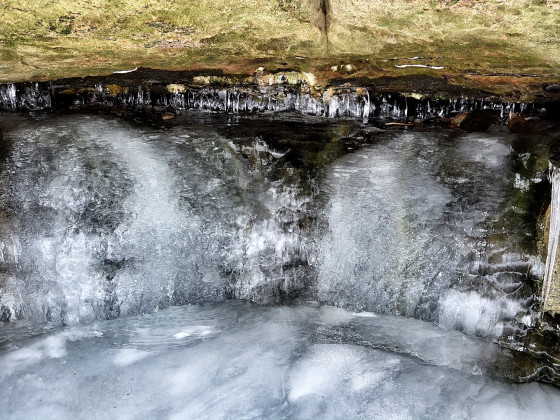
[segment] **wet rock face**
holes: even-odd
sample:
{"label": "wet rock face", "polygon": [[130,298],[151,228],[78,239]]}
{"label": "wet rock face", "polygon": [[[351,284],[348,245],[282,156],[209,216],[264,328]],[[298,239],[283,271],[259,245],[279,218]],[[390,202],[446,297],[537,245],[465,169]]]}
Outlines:
{"label": "wet rock face", "polygon": [[550,93],[560,93],[560,84],[552,83],[554,84],[547,84],[543,86],[543,90]]}
{"label": "wet rock face", "polygon": [[487,131],[489,127],[493,124],[499,124],[499,118],[487,111],[476,110],[467,114],[463,120],[459,125],[464,130],[472,132],[476,132]]}
{"label": "wet rock face", "polygon": [[549,160],[553,165],[560,166],[560,139],[555,139],[558,141],[553,142],[549,150]]}
{"label": "wet rock face", "polygon": [[539,119],[532,117],[525,117],[520,115],[514,114],[508,122],[508,128],[511,132],[520,133],[529,133],[537,129],[540,123]]}

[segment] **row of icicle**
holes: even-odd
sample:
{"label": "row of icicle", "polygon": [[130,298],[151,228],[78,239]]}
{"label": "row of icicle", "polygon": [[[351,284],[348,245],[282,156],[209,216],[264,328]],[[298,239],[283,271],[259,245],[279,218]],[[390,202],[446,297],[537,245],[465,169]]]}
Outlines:
{"label": "row of icicle", "polygon": [[241,86],[221,87],[193,87],[180,92],[168,92],[163,85],[150,91],[139,86],[134,88],[124,89],[116,95],[106,86],[99,84],[91,89],[83,89],[70,98],[70,105],[61,87],[57,88],[45,83],[26,83],[18,85],[10,84],[0,84],[0,110],[10,111],[27,110],[32,111],[62,107],[69,105],[79,106],[95,104],[110,106],[120,106],[130,109],[149,111],[155,108],[164,108],[171,111],[195,109],[217,112],[246,113],[295,111],[310,115],[323,116],[329,118],[345,118],[362,119],[365,123],[370,118],[382,118],[405,121],[416,118],[424,119],[441,117],[476,110],[489,110],[500,114],[503,119],[517,113],[522,114],[527,111],[544,113],[545,109],[535,109],[535,105],[518,102],[496,102],[465,98],[448,100],[420,99],[404,95],[374,93],[363,87],[338,87],[325,89],[321,95],[307,87],[278,85],[263,87],[245,87]]}

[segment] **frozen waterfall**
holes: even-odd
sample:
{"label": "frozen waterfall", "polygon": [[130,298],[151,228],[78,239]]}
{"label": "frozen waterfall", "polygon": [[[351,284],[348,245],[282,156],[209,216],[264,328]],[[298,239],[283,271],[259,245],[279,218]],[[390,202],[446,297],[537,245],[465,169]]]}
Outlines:
{"label": "frozen waterfall", "polygon": [[[527,332],[535,326],[539,298],[535,291],[545,271],[545,303],[549,288],[559,230],[559,170],[551,169],[553,192],[549,259],[545,269],[535,246],[533,207],[547,185],[542,146],[503,132],[481,133],[378,130],[356,121],[300,116],[241,116],[196,113],[170,125],[142,125],[111,116],[64,114],[0,115],[0,345],[0,418],[54,417],[285,418],[553,418],[560,408],[560,393],[545,384],[513,384],[517,381],[558,378],[554,365],[527,350]],[[365,118],[375,104],[337,95],[329,112]],[[384,112],[402,112],[386,100]],[[225,95],[226,106],[236,106],[237,98]]]}

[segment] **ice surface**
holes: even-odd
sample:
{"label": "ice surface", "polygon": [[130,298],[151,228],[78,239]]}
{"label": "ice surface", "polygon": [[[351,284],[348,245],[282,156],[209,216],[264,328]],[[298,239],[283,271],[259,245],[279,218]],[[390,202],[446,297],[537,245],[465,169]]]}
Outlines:
{"label": "ice surface", "polygon": [[0,413],[4,419],[45,418],[142,418],[149,417],[214,419],[219,418],[372,418],[411,419],[555,418],[560,408],[560,394],[555,388],[542,384],[510,385],[485,373],[503,350],[490,343],[414,319],[393,316],[359,317],[340,309],[325,307],[258,307],[240,301],[167,308],[151,315],[137,316],[54,330],[34,337],[16,339],[0,348]]}
{"label": "ice surface", "polygon": [[151,355],[151,353],[142,350],[134,349],[121,349],[115,356],[113,361],[116,365],[121,366],[127,366],[131,364],[135,363]]}

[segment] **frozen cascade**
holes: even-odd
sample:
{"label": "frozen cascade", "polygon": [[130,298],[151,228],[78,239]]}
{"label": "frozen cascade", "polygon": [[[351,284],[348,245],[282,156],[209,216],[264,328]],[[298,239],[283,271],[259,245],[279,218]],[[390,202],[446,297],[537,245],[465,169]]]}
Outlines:
{"label": "frozen cascade", "polygon": [[[249,142],[235,142],[202,128],[183,135],[179,126],[169,133],[133,130],[114,120],[64,117],[50,125],[31,127],[14,135],[17,145],[4,165],[2,205],[10,215],[0,233],[2,262],[8,276],[1,285],[4,319],[27,318],[66,323],[146,312],[178,303],[223,299],[229,296],[261,302],[274,301],[295,293],[313,296],[323,302],[354,309],[412,316],[480,335],[500,336],[526,313],[531,299],[521,299],[523,273],[539,273],[539,262],[503,241],[495,222],[508,211],[508,190],[514,188],[516,174],[505,169],[513,151],[501,137],[473,134],[462,136],[451,143],[442,143],[441,135],[401,134],[395,139],[388,133],[377,144],[342,157],[326,167],[323,175],[314,181],[306,170],[281,165],[289,151],[274,150],[259,135]],[[512,230],[511,235],[525,236],[526,232]],[[109,127],[99,135],[100,125]]]}
{"label": "frozen cascade", "polygon": [[[223,298],[224,281],[217,273],[219,253],[208,253],[205,248],[226,249],[228,240],[227,217],[215,230],[214,234],[202,233],[205,221],[191,209],[193,198],[188,185],[178,185],[180,181],[170,167],[170,156],[156,152],[151,142],[157,142],[157,135],[145,138],[130,131],[126,132],[116,123],[109,123],[110,129],[99,136],[99,126],[87,119],[78,119],[79,129],[72,123],[56,131],[49,127],[22,133],[26,139],[12,156],[14,166],[19,172],[14,190],[7,195],[6,207],[15,206],[21,208],[17,223],[22,225],[22,237],[16,255],[12,295],[22,300],[11,311],[27,318],[47,319],[54,322],[73,323],[77,321],[149,311],[161,305],[165,306],[194,294],[202,299]],[[189,279],[197,277],[197,282],[189,287]],[[44,294],[37,295],[37,281]],[[49,155],[58,157],[51,161]]]}
{"label": "frozen cascade", "polygon": [[[383,313],[403,314],[437,322],[445,328],[456,328],[473,334],[499,336],[515,320],[517,315],[528,311],[525,303],[512,297],[509,291],[520,285],[519,278],[523,271],[538,270],[539,264],[533,257],[503,252],[508,245],[492,239],[492,235],[501,233],[493,227],[493,215],[506,211],[507,192],[514,174],[503,172],[512,150],[498,138],[476,135],[456,139],[452,148],[443,147],[435,135],[430,138],[413,134],[406,134],[339,159],[328,172],[325,182],[329,199],[326,211],[329,229],[321,245],[318,269],[318,293],[321,300],[335,305]],[[466,168],[461,175],[454,173],[453,167]],[[488,259],[498,259],[499,263],[488,264]],[[491,159],[482,150],[488,151]]]}
{"label": "frozen cascade", "polygon": [[547,303],[553,279],[554,270],[556,263],[556,258],[558,250],[558,242],[560,238],[560,169],[551,163],[550,164],[550,176],[549,176],[552,186],[550,221],[550,222],[547,258],[542,291],[542,299],[544,311],[548,309]]}
{"label": "frozen cascade", "polygon": [[[558,390],[544,384],[516,384],[555,368],[528,357],[521,345],[535,314],[534,286],[545,270],[528,241],[534,225],[526,223],[528,195],[546,178],[546,169],[531,169],[542,160],[542,146],[521,150],[509,133],[403,132],[373,130],[364,134],[362,124],[301,117],[211,115],[206,112],[167,128],[140,126],[112,117],[77,115],[0,115],[0,334],[0,418],[52,417],[60,418],[95,417],[244,418],[555,418],[560,406]],[[358,114],[377,107],[374,101],[352,102],[352,97],[337,96],[337,108]],[[239,98],[227,92],[221,98],[231,107]],[[390,97],[385,104],[394,112],[395,102]],[[257,303],[284,302],[288,305],[253,305]],[[558,173],[553,167],[551,179],[556,186]],[[143,93],[134,103],[147,103]]]}
{"label": "frozen cascade", "polygon": [[[396,149],[388,150],[350,155],[334,167],[328,184],[332,185],[331,208],[328,214],[331,233],[326,237],[322,252],[323,260],[319,267],[319,294],[324,300],[344,306],[356,306],[360,309],[381,312],[402,307],[404,313],[411,316],[418,304],[424,284],[418,282],[423,276],[416,272],[416,264],[426,265],[427,261],[420,257],[421,249],[415,249],[415,244],[429,241],[429,232],[417,231],[411,226],[407,226],[407,206],[417,209],[418,225],[425,225],[432,219],[439,216],[435,212],[445,208],[445,203],[450,200],[449,192],[442,190],[426,175],[418,171],[410,172],[399,162],[401,153]],[[428,200],[410,197],[410,190],[419,188],[420,183]],[[406,178],[419,183],[407,187]],[[440,259],[436,249],[432,249],[433,256]],[[416,200],[410,204],[402,201],[407,199]],[[392,188],[404,184],[406,189]],[[385,195],[388,190],[393,193]]]}
{"label": "frozen cascade", "polygon": [[[107,241],[107,251],[106,260],[116,264],[126,264],[129,260],[134,267],[136,261],[142,261],[141,266],[122,274],[117,274],[111,281],[118,285],[115,292],[123,301],[120,309],[126,313],[133,305],[137,305],[135,293],[148,291],[153,302],[150,306],[154,307],[163,300],[172,301],[175,283],[182,273],[193,269],[186,264],[182,267],[181,260],[185,256],[176,249],[181,245],[191,252],[200,252],[192,239],[198,236],[201,222],[198,217],[186,208],[180,209],[175,184],[174,174],[170,170],[166,161],[161,158],[152,145],[117,130],[101,138],[96,136],[97,127],[84,123],[81,128],[85,131],[87,137],[93,139],[101,147],[115,156],[121,157],[123,165],[122,169],[130,178],[134,188],[122,203],[123,211],[130,215],[130,219],[118,225]],[[202,272],[204,282],[209,282],[211,277]],[[154,290],[152,284],[158,284],[159,290]]]}
{"label": "frozen cascade", "polygon": [[[310,254],[306,240],[307,234],[297,225],[306,217],[309,198],[300,193],[300,187],[268,178],[266,168],[284,155],[269,148],[263,140],[257,138],[251,146],[238,146],[216,135],[150,132],[142,133],[128,129],[116,121],[80,117],[62,119],[53,126],[31,127],[18,133],[15,146],[2,174],[5,185],[11,185],[2,195],[2,206],[12,212],[8,231],[0,231],[2,262],[11,275],[5,284],[0,283],[0,305],[9,319],[22,318],[70,324],[80,321],[153,311],[177,303],[206,300],[220,300],[230,296],[264,302],[302,288]],[[253,168],[245,167],[240,155],[252,154]],[[100,136],[99,122],[107,127]]]}

